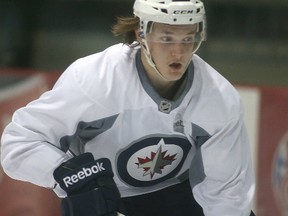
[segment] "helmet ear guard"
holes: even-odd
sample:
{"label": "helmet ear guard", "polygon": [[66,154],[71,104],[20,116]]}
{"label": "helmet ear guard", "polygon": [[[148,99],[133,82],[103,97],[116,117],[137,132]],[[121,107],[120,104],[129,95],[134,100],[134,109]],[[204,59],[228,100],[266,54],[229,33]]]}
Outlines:
{"label": "helmet ear guard", "polygon": [[145,32],[141,31],[140,30],[139,37],[143,39],[144,37],[144,33]]}

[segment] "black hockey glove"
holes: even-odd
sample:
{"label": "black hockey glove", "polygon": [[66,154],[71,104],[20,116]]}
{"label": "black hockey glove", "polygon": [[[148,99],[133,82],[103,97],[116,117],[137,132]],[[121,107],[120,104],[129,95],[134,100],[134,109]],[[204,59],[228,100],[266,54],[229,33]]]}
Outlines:
{"label": "black hockey glove", "polygon": [[67,197],[63,199],[61,204],[62,216],[116,216],[118,211],[123,213],[123,211],[120,194],[118,189],[113,179],[113,173],[109,159],[103,158],[95,160],[91,153],[84,153],[69,160],[58,167],[53,174],[55,179],[63,190],[67,192]]}

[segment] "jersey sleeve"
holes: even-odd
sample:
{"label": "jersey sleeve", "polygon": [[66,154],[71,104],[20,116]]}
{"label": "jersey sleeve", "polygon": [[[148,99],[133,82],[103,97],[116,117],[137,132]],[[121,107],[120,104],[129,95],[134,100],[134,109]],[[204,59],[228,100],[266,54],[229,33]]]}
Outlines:
{"label": "jersey sleeve", "polygon": [[2,136],[1,145],[1,162],[5,173],[14,179],[30,182],[37,185],[50,188],[54,187],[55,182],[53,178],[53,173],[54,169],[70,157],[62,151],[59,141],[62,136],[72,133],[75,128],[75,124],[79,119],[80,113],[91,105],[85,98],[82,92],[78,89],[78,85],[74,75],[75,67],[73,64],[65,71],[51,91],[46,92],[38,99],[21,108],[14,113],[11,123],[6,127]]}
{"label": "jersey sleeve", "polygon": [[[254,190],[254,176],[251,163],[249,142],[244,123],[241,114],[239,118],[235,118],[226,123],[222,129],[213,135],[200,147],[195,156],[195,160],[192,161],[190,172],[190,181],[195,199],[202,206],[205,216],[248,216],[250,213]],[[202,179],[198,180],[201,175]],[[203,170],[199,169],[201,166]]]}

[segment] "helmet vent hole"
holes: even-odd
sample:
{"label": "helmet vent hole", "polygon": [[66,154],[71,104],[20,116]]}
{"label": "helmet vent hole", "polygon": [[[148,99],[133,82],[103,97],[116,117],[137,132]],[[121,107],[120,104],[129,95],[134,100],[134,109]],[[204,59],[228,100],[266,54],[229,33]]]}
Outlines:
{"label": "helmet vent hole", "polygon": [[178,20],[175,18],[172,20],[175,22]]}
{"label": "helmet vent hole", "polygon": [[168,14],[168,13],[167,9],[161,9],[161,12]]}
{"label": "helmet vent hole", "polygon": [[200,8],[198,8],[197,11],[198,14],[200,12]]}
{"label": "helmet vent hole", "polygon": [[193,19],[194,18],[190,18],[189,21],[192,21]]}

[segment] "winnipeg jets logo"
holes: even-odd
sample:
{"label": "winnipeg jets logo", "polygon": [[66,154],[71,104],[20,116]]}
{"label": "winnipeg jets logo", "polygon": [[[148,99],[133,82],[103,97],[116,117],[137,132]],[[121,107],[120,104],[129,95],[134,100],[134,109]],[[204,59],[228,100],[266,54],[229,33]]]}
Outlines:
{"label": "winnipeg jets logo", "polygon": [[138,165],[138,168],[143,168],[144,171],[143,176],[150,175],[150,178],[153,179],[153,177],[156,173],[158,174],[162,174],[162,170],[168,165],[171,165],[174,160],[177,159],[174,157],[178,154],[174,154],[170,156],[171,155],[167,154],[167,151],[162,152],[162,146],[160,146],[157,151],[158,152],[151,152],[151,157],[142,158],[138,158],[139,163],[135,163]]}
{"label": "winnipeg jets logo", "polygon": [[119,154],[117,161],[117,167],[119,176],[122,180],[128,184],[139,187],[148,186],[156,184],[166,180],[173,177],[180,171],[188,153],[191,147],[191,143],[184,137],[146,137],[141,140],[131,144],[130,146]]}

